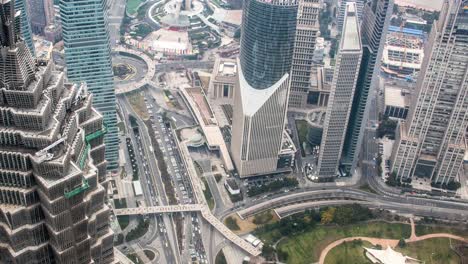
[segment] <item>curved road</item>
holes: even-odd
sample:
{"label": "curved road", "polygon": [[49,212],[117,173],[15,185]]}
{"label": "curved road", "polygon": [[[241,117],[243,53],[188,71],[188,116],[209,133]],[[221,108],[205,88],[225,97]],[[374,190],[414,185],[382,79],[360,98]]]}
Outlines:
{"label": "curved road", "polygon": [[432,216],[446,219],[466,221],[468,212],[468,204],[451,201],[443,201],[423,198],[419,198],[403,196],[395,196],[381,195],[365,192],[357,189],[329,187],[330,188],[317,188],[305,190],[300,190],[287,194],[281,193],[258,200],[250,204],[232,208],[220,212],[217,216],[222,219],[228,215],[233,213],[237,213],[243,217],[247,217],[262,211],[270,209],[277,208],[287,205],[316,200],[351,199],[372,202],[376,207],[380,208],[405,212],[413,212],[418,215]]}

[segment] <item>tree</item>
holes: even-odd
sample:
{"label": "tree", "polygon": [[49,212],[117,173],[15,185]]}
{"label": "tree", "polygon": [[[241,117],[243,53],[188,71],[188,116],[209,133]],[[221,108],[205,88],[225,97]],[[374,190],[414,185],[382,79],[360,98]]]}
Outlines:
{"label": "tree", "polygon": [[398,243],[398,245],[401,249],[402,248],[406,247],[406,243],[404,239],[402,238],[401,238]]}
{"label": "tree", "polygon": [[275,249],[272,245],[269,244],[265,244],[262,248],[262,256],[263,256],[268,260],[270,261],[275,259],[276,250]]}
{"label": "tree", "polygon": [[392,172],[387,179],[386,182],[387,185],[392,186],[394,187],[398,185],[398,180],[396,178],[396,173],[394,172]]}
{"label": "tree", "polygon": [[393,120],[389,119],[389,117],[385,115],[384,117],[383,115],[383,119],[379,125],[377,132],[378,137],[381,138],[385,136],[389,137],[390,139],[394,139],[395,135],[395,132],[398,122]]}
{"label": "tree", "polygon": [[446,186],[448,190],[450,190],[455,191],[461,187],[461,186],[460,182],[452,181],[451,181],[446,185],[448,186]]}
{"label": "tree", "polygon": [[328,224],[333,222],[336,210],[336,208],[334,207],[329,207],[328,209],[323,212],[322,211],[321,218],[321,223],[324,224]]}
{"label": "tree", "polygon": [[232,230],[240,230],[240,228],[237,223],[237,220],[232,217],[228,217],[227,219],[226,217],[225,223],[228,228]]}
{"label": "tree", "polygon": [[287,262],[287,260],[289,256],[288,252],[284,251],[280,249],[277,250],[278,259],[283,262]]}

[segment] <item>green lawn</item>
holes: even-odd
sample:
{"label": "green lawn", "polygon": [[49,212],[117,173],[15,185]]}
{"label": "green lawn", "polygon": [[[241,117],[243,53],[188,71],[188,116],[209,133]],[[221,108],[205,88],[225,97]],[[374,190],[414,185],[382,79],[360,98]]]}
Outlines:
{"label": "green lawn", "polygon": [[122,216],[117,216],[117,219],[120,226],[123,231],[128,225],[129,223],[129,216],[127,215],[120,215]]}
{"label": "green lawn", "polygon": [[[293,235],[284,239],[278,244],[277,248],[282,251],[288,253],[287,263],[296,263],[300,264],[318,261],[321,251],[329,244],[341,238],[357,236],[363,236],[385,238],[393,239],[408,238],[411,232],[410,224],[391,224],[384,222],[369,222],[344,226],[325,226],[319,225],[310,231],[297,235]],[[278,237],[277,230],[266,233],[256,233],[264,242],[273,244],[277,241],[273,240]]]}
{"label": "green lawn", "polygon": [[149,226],[149,220],[145,220],[142,218],[140,218],[137,227],[136,227],[128,232],[125,239],[126,239],[127,242],[137,239],[141,237],[147,233]]}
{"label": "green lawn", "polygon": [[308,126],[307,121],[303,120],[296,120],[296,126],[299,139],[300,146],[302,155],[305,156],[305,150],[303,150],[303,142],[308,142]]}
{"label": "green lawn", "polygon": [[215,259],[215,264],[227,264],[227,261],[224,254],[222,250],[217,254],[217,255]]}
{"label": "green lawn", "polygon": [[371,264],[371,262],[366,258],[363,246],[364,247],[372,248],[372,244],[368,242],[364,241],[358,241],[356,240],[351,242],[345,242],[329,251],[325,259],[325,264]]}
{"label": "green lawn", "polygon": [[444,264],[456,264],[461,263],[459,257],[450,248],[450,240],[446,238],[434,238],[412,243],[407,243],[406,247],[402,248],[397,248],[396,251],[401,252],[405,255],[415,258],[429,264],[431,263]]}
{"label": "green lawn", "polygon": [[124,198],[120,199],[114,199],[114,203],[115,209],[127,208],[127,206],[126,199]]}
{"label": "green lawn", "polygon": [[126,255],[133,263],[138,264],[143,263],[143,262],[138,256],[136,253],[133,253]]}
{"label": "green lawn", "polygon": [[468,238],[468,229],[463,229],[454,227],[446,226],[438,226],[420,225],[416,225],[416,234],[417,236],[421,236],[426,234],[437,233],[448,233]]}
{"label": "green lawn", "polygon": [[131,15],[135,14],[137,10],[137,7],[144,1],[140,0],[127,0],[127,4],[126,8],[128,13]]}

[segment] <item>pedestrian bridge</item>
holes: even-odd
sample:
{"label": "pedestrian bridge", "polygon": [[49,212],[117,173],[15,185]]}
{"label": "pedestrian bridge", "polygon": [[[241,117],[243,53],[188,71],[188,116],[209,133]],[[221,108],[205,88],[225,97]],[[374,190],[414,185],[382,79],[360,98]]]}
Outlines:
{"label": "pedestrian bridge", "polygon": [[116,216],[123,215],[134,215],[157,214],[165,213],[188,212],[200,212],[203,218],[225,237],[233,243],[250,254],[254,256],[258,256],[261,252],[260,248],[254,246],[250,243],[235,234],[228,228],[217,218],[212,214],[206,205],[198,204],[188,204],[184,205],[176,205],[162,206],[142,207],[132,208],[114,209],[113,211]]}
{"label": "pedestrian bridge", "polygon": [[140,207],[132,208],[114,209],[113,211],[116,216],[121,215],[136,215],[155,214],[164,213],[187,212],[197,212],[202,210],[203,205],[199,204],[188,204],[186,205],[176,205],[162,206]]}

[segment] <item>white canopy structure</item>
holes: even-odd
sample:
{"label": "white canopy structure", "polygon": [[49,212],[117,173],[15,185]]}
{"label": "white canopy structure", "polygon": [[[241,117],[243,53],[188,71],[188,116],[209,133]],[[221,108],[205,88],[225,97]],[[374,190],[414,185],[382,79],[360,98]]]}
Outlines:
{"label": "white canopy structure", "polygon": [[394,251],[391,247],[387,247],[387,249],[383,250],[374,249],[363,247],[366,251],[366,255],[373,263],[390,264],[411,264],[422,263],[422,262],[416,259],[406,256],[399,252]]}

